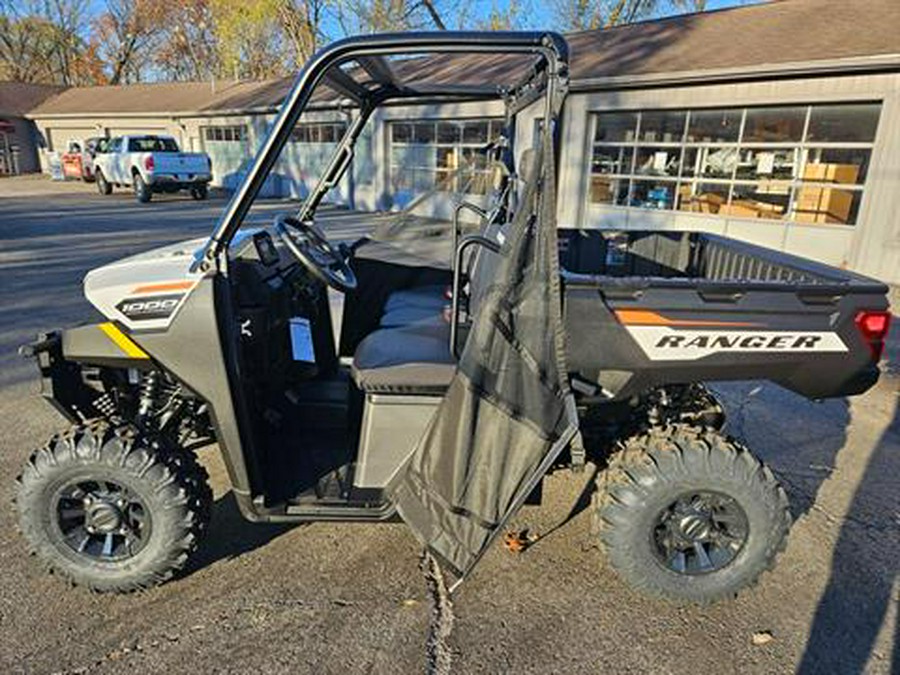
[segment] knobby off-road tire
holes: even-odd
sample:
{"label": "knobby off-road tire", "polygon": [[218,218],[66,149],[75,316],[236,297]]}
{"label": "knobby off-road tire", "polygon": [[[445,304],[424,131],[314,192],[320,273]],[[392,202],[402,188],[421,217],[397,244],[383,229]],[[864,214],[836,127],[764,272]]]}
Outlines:
{"label": "knobby off-road tire", "polygon": [[737,442],[713,430],[673,425],[650,430],[625,442],[611,458],[607,469],[598,476],[594,502],[595,529],[614,569],[634,587],[649,594],[678,601],[706,604],[732,596],[755,583],[762,572],[773,568],[777,554],[784,548],[791,522],[787,497],[769,469]]}
{"label": "knobby off-road tire", "polygon": [[186,566],[208,524],[212,498],[206,473],[192,454],[178,448],[164,438],[146,439],[129,427],[114,428],[102,423],[84,427],[77,427],[56,436],[31,456],[18,480],[16,500],[20,530],[34,552],[50,569],[75,583],[99,591],[126,592],[161,584]]}

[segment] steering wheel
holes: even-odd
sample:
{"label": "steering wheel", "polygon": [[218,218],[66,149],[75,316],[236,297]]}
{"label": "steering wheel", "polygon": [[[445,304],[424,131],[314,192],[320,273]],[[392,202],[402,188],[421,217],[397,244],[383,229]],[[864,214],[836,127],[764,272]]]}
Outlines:
{"label": "steering wheel", "polygon": [[353,290],[358,286],[355,274],[340,251],[332,245],[321,231],[313,225],[302,222],[295,218],[280,214],[275,217],[274,226],[281,240],[297,261],[303,265],[314,277],[335,289],[345,293]]}

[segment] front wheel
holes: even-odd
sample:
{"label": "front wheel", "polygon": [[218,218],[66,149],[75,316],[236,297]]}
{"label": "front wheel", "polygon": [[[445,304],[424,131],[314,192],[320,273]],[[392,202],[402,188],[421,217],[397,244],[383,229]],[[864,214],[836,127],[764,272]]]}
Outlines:
{"label": "front wheel", "polygon": [[102,172],[98,171],[96,173],[96,182],[98,191],[100,195],[107,196],[112,193],[112,186],[106,179]]}
{"label": "front wheel", "polygon": [[626,442],[610,461],[607,469],[599,475],[594,507],[595,525],[612,567],[633,586],[650,594],[684,602],[710,603],[734,595],[755,582],[762,572],[773,567],[777,554],[784,548],[791,521],[786,495],[770,471],[737,442],[713,430],[676,425],[651,430]]}
{"label": "front wheel", "polygon": [[50,568],[77,584],[99,591],[125,592],[152,586],[167,580],[186,565],[208,523],[211,495],[204,471],[193,456],[164,441],[150,441],[128,427],[114,428],[103,424],[91,427],[77,427],[56,437],[32,455],[18,480],[16,500],[20,529],[35,554]]}
{"label": "front wheel", "polygon": [[190,193],[194,200],[206,200],[208,197],[208,187],[205,183],[191,188]]}
{"label": "front wheel", "polygon": [[146,203],[150,201],[152,197],[152,193],[148,185],[139,173],[135,173],[133,177],[133,187],[135,196],[138,202],[142,203]]}

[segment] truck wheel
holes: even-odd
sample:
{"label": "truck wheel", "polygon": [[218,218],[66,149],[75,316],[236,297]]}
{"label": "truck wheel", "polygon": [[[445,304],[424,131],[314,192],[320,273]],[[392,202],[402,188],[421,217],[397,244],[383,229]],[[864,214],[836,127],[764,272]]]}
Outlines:
{"label": "truck wheel", "polygon": [[100,424],[89,427],[78,427],[52,438],[49,443],[32,455],[19,478],[16,499],[20,528],[31,549],[49,568],[75,583],[99,591],[127,592],[156,585],[168,579],[186,565],[208,523],[212,497],[204,471],[190,454],[173,447],[163,439],[154,442],[138,434],[129,426],[115,428]]}
{"label": "truck wheel", "polygon": [[133,188],[135,196],[138,202],[143,203],[151,202],[152,193],[149,187],[139,173],[135,173],[133,177]]}
{"label": "truck wheel", "polygon": [[96,173],[96,181],[98,192],[102,195],[107,196],[112,193],[112,186],[106,179],[102,172],[98,171]]}
{"label": "truck wheel", "polygon": [[650,430],[629,440],[611,459],[606,470],[599,475],[594,505],[595,526],[612,567],[633,586],[650,594],[684,602],[709,603],[732,596],[756,582],[761,573],[773,567],[777,554],[784,548],[791,521],[787,497],[769,469],[735,441],[712,430],[674,425]]}
{"label": "truck wheel", "polygon": [[202,185],[191,188],[191,196],[196,200],[206,200],[208,197],[208,185]]}

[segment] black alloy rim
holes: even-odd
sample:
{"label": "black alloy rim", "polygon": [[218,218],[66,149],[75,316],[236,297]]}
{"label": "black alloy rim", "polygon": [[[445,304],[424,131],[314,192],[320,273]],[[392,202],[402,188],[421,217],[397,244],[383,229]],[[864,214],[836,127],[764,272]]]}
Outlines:
{"label": "black alloy rim", "polygon": [[658,515],[651,536],[651,547],[656,557],[666,568],[679,574],[698,575],[718,572],[733,562],[745,545],[749,534],[749,526],[745,512],[735,499],[720,493],[708,491],[695,491],[681,495]]}
{"label": "black alloy rim", "polygon": [[139,496],[124,486],[110,480],[80,480],[68,484],[58,491],[52,514],[59,533],[66,547],[79,556],[98,562],[119,562],[137,555],[149,539],[151,524],[149,511]]}

